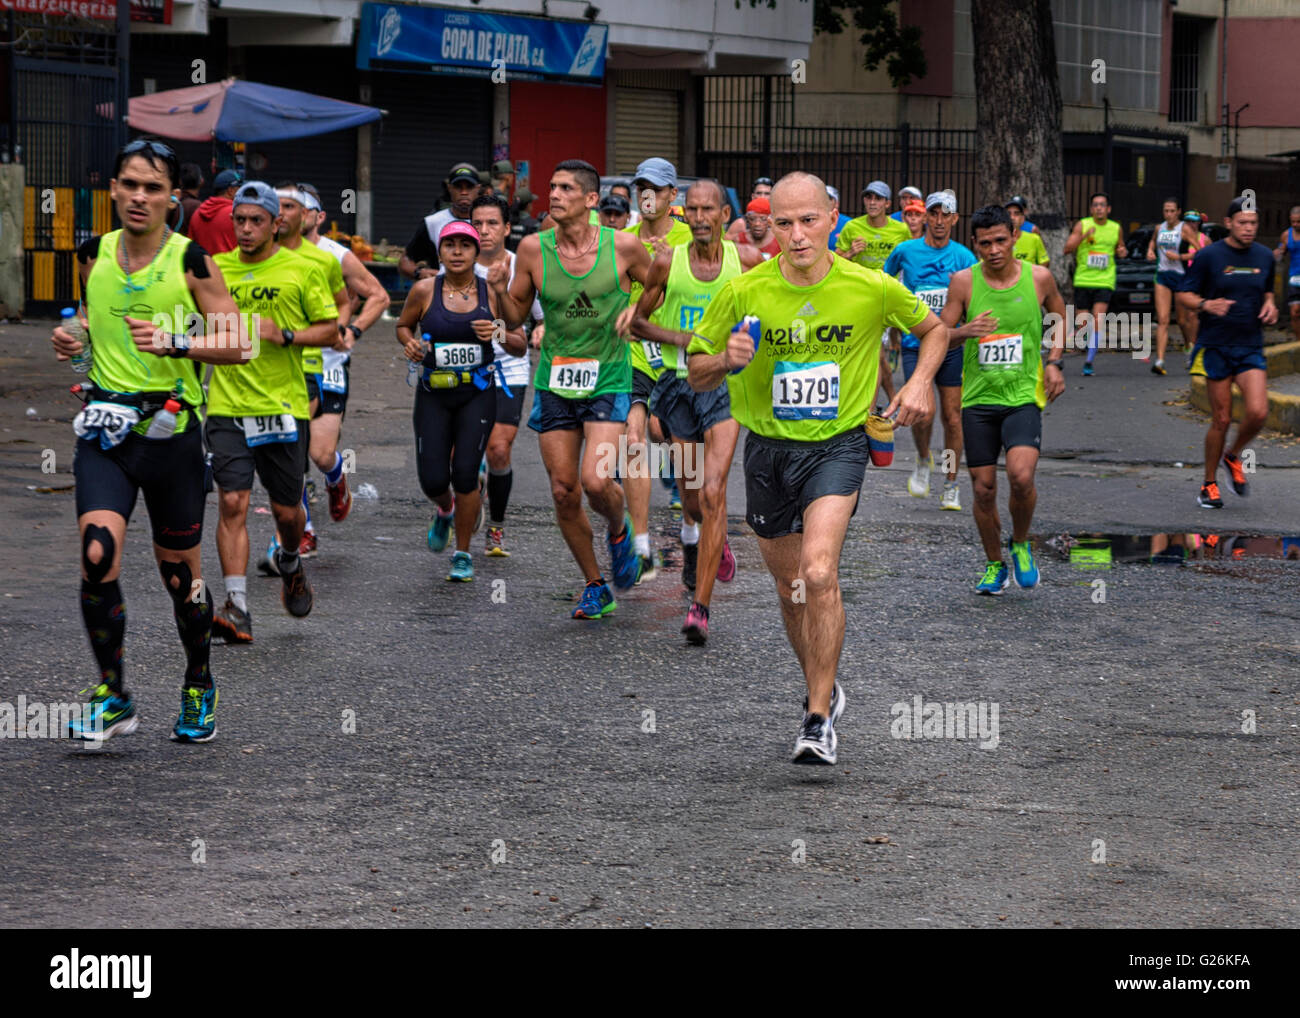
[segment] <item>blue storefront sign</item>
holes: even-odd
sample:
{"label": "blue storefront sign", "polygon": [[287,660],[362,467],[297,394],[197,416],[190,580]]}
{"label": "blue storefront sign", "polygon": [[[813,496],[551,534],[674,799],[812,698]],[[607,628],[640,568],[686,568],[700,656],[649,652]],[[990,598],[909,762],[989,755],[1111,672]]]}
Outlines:
{"label": "blue storefront sign", "polygon": [[368,3],[363,4],[356,65],[362,69],[497,76],[502,80],[561,80],[597,84],[603,79],[609,26],[588,22],[487,13],[454,8]]}

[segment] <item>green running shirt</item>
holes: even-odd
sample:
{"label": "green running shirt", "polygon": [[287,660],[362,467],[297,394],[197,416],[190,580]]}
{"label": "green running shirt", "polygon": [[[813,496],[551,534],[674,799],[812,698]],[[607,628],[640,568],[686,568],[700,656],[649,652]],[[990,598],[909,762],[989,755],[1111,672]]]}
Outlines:
{"label": "green running shirt", "polygon": [[880,269],[896,245],[911,238],[911,233],[905,223],[899,220],[887,219],[884,226],[878,228],[871,226],[868,216],[862,216],[847,222],[839,234],[835,250],[847,254],[854,240],[860,238],[865,239],[867,243],[866,249],[851,260],[866,267]]}
{"label": "green running shirt", "polygon": [[581,277],[570,275],[559,259],[554,228],[538,233],[542,258],[542,285],[538,294],[546,326],[534,382],[535,388],[568,398],[588,398],[605,394],[630,393],[632,380],[629,344],[615,332],[616,318],[627,307],[629,294],[621,287],[615,257],[615,230],[601,226],[596,258],[591,269]]}
{"label": "green running shirt", "polygon": [[[327,295],[336,312],[330,317],[337,319],[337,306],[334,302],[334,295],[345,287],[340,260],[304,238],[298,248],[288,249],[292,254],[302,256],[315,263],[321,272],[323,282],[328,288]],[[303,348],[302,355],[303,372],[310,374],[321,374],[323,370],[323,348],[319,347]],[[284,324],[282,327],[293,328]]]}
{"label": "green running shirt", "polygon": [[[632,366],[656,379],[667,366],[667,350],[660,351],[659,344],[648,341],[636,341],[630,344]],[[675,219],[664,239],[670,246],[677,247],[690,244],[693,238],[691,230],[683,221]],[[634,306],[639,300],[644,288],[634,281],[629,303]],[[659,317],[662,307],[649,317],[656,324],[671,328],[675,327]],[[645,222],[642,220],[622,231],[640,236],[640,228]],[[643,241],[653,260],[654,255],[653,242]],[[661,362],[656,364],[651,361]]]}
{"label": "green running shirt", "polygon": [[733,417],[754,433],[773,439],[820,442],[864,425],[876,392],[881,336],[887,325],[909,333],[931,313],[929,307],[894,278],[836,257],[823,280],[809,287],[791,285],[779,271],[785,255],[779,255],[730,280],[710,302],[687,353],[722,354],[733,328],[748,314],[760,318],[761,339],[753,360],[741,371],[727,376]]}
{"label": "green running shirt", "polygon": [[1095,232],[1091,241],[1082,241],[1076,251],[1076,268],[1073,286],[1094,289],[1114,289],[1116,284],[1115,254],[1119,239],[1119,223],[1108,219],[1106,223],[1100,225],[1091,216],[1082,221],[1082,232],[1095,227]]}
{"label": "green running shirt", "polygon": [[[182,391],[182,401],[195,408],[203,402],[197,362],[184,358],[172,358],[138,349],[132,339],[125,316],[151,321],[166,333],[185,333],[198,309],[186,282],[182,257],[191,239],[171,232],[154,261],[127,277],[118,262],[118,247],[121,229],[102,235],[97,256],[86,283],[85,303],[93,357],[89,380],[102,390],[124,393]],[[176,434],[189,427],[190,411],[182,411],[177,417]],[[146,419],[132,430],[143,435],[151,422]]]}
{"label": "green running shirt", "polygon": [[1033,279],[1033,265],[1019,261],[1019,279],[1008,289],[994,289],[986,282],[982,262],[971,268],[972,292],[966,316],[967,324],[984,311],[991,312],[997,320],[997,332],[986,336],[967,338],[963,348],[962,407],[996,405],[1016,408],[1033,402],[1041,409],[1047,405],[1041,358],[1042,315]]}
{"label": "green running shirt", "polygon": [[[257,263],[242,262],[238,248],[213,257],[240,312],[247,315],[250,338],[258,334],[252,314],[272,318],[281,329],[304,330],[314,321],[337,319],[337,309],[323,277],[313,261],[302,258],[299,253],[280,246],[269,258]],[[309,419],[309,407],[303,365],[307,348],[296,346],[286,347],[274,340],[254,340],[256,356],[242,364],[214,366],[209,392],[209,414],[220,416],[260,416],[287,413],[300,420]]]}
{"label": "green running shirt", "polygon": [[[742,274],[737,245],[724,239],[721,243],[723,255],[718,277],[708,282],[697,280],[690,268],[689,245],[681,246],[674,251],[663,302],[650,319],[662,327],[690,333],[703,317],[714,296],[720,292],[729,280]],[[687,375],[686,357],[678,357],[679,347],[668,344],[662,350],[664,371],[673,370],[680,378]]]}

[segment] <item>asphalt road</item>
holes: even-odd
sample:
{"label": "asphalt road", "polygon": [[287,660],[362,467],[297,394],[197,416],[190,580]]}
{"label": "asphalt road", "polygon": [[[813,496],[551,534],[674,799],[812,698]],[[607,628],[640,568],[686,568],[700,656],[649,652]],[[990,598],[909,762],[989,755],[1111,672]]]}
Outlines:
{"label": "asphalt road", "polygon": [[[1300,922],[1300,872],[1296,871],[1300,713],[1296,679],[1297,563],[1269,560],[1079,572],[1044,551],[1042,587],[989,600],[970,594],[982,562],[971,517],[904,494],[911,440],[901,434],[894,468],[870,471],[841,563],[849,627],[839,675],[848,699],[836,768],[794,768],[786,759],[800,715],[801,680],[744,512],[739,466],[731,474],[731,534],[741,571],[715,594],[709,646],[688,649],[677,631],[687,602],[674,570],[622,596],[616,616],[594,625],[567,618],[580,579],[555,527],[535,437],[524,429],[517,444],[508,559],[477,559],[473,585],[446,584],[446,561],[423,547],[428,508],[415,481],[405,372],[384,328],[360,345],[343,445],[355,451],[355,483],[377,488],[341,526],[316,507],[322,555],[309,566],[318,601],[309,619],[293,620],[278,607],[278,581],[249,576],[256,643],[213,648],[221,695],[218,739],[203,747],[171,744],[182,656],[140,511],[129,532],[122,580],[128,603],[127,679],[141,707],[141,730],[94,753],[62,741],[0,739],[0,853],[6,873],[3,926],[945,926],[1284,927]],[[1072,358],[1067,393],[1046,417],[1037,532],[1296,532],[1300,458],[1293,439],[1260,440],[1255,495],[1213,514],[1195,507],[1202,419],[1185,406],[1185,375],[1156,378],[1141,364],[1112,353],[1086,381]],[[0,701],[67,701],[90,682],[92,663],[77,606],[77,544],[71,491],[71,373],[47,357],[43,326],[0,327]],[[997,706],[996,747],[991,739],[899,738],[898,715],[917,698]],[[672,551],[676,527],[656,486],[654,540]],[[211,500],[203,555],[216,580]],[[264,546],[271,517],[255,512],[253,548]]]}

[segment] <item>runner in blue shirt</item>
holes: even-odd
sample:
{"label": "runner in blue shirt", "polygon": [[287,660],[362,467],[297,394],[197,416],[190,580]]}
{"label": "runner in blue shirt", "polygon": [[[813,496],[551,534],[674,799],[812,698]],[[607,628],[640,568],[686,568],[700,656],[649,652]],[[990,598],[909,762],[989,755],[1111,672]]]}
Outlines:
{"label": "runner in blue shirt", "polygon": [[844,214],[840,208],[840,195],[838,189],[828,184],[827,191],[834,205],[834,210],[837,215],[837,223],[832,229],[828,239],[828,247],[834,252],[839,234],[845,224],[851,221],[851,217]]}
{"label": "runner in blue shirt", "polygon": [[[899,276],[901,282],[939,314],[946,302],[948,283],[953,273],[977,264],[977,259],[968,248],[949,238],[958,219],[956,197],[948,192],[935,192],[926,199],[926,232],[922,237],[902,242],[890,254],[883,269],[886,274]],[[940,505],[941,509],[961,510],[957,473],[962,452],[961,395],[963,348],[958,346],[949,351],[934,381],[939,387],[941,417],[943,422],[946,479]],[[934,465],[929,446],[933,419],[923,424],[912,425],[912,432],[918,453],[917,464],[908,482],[908,492],[915,497],[927,497],[930,489],[930,473]],[[918,360],[919,340],[911,334],[904,336],[902,355],[905,382],[910,379]]]}
{"label": "runner in blue shirt", "polygon": [[[1198,251],[1189,264],[1177,299],[1183,307],[1199,313],[1199,326],[1191,373],[1205,376],[1212,417],[1205,441],[1205,479],[1197,501],[1204,508],[1223,508],[1217,482],[1217,467],[1221,454],[1236,495],[1246,497],[1249,488],[1240,454],[1262,427],[1267,416],[1267,370],[1261,325],[1273,325],[1279,317],[1273,294],[1274,266],[1273,252],[1257,242],[1258,212],[1244,209],[1240,197],[1230,204],[1225,222],[1230,235]],[[1232,386],[1235,381],[1243,396],[1244,410],[1233,444],[1223,453],[1231,418]]]}

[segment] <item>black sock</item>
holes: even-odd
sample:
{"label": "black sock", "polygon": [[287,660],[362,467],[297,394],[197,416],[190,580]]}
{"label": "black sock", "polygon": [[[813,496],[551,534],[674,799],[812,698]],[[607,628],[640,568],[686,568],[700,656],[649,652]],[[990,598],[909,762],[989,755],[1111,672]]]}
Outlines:
{"label": "black sock", "polygon": [[280,570],[283,575],[290,575],[298,570],[300,562],[299,555],[296,549],[291,551],[282,546],[277,555],[277,564]]}
{"label": "black sock", "polygon": [[187,655],[187,664],[183,687],[211,688],[213,682],[209,665],[213,607],[211,595],[205,583],[202,601],[195,602],[188,597],[174,601],[174,612],[178,633]]}
{"label": "black sock", "polygon": [[84,579],[81,582],[81,606],[84,624],[100,671],[101,681],[118,694],[122,693],[123,649],[126,621],[124,600],[117,580],[101,583],[92,583]]}
{"label": "black sock", "polygon": [[503,523],[510,493],[512,486],[513,474],[512,469],[507,469],[504,473],[498,474],[490,471],[487,480],[487,488],[490,519],[493,524],[499,525]]}

